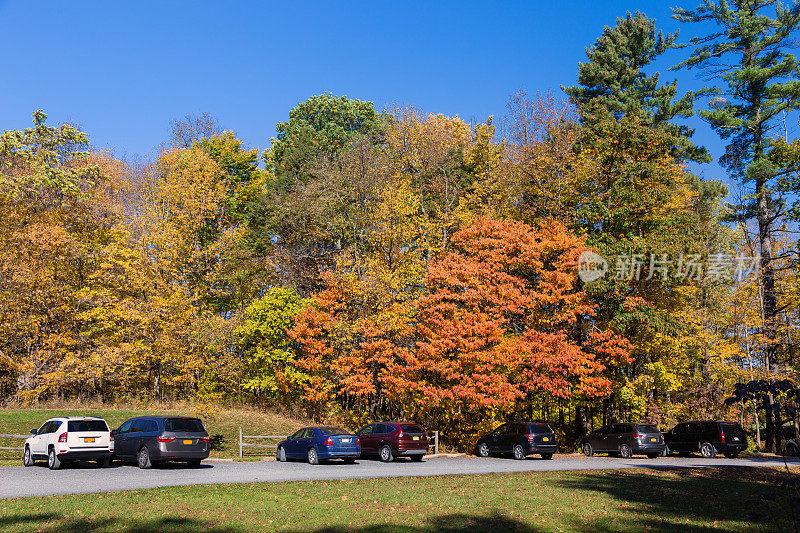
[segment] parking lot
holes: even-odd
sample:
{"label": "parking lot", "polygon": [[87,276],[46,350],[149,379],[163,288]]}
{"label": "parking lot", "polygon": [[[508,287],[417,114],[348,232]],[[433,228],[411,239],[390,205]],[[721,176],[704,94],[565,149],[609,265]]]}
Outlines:
{"label": "parking lot", "polygon": [[[736,459],[691,457],[687,458],[674,457],[651,459],[640,457],[625,459],[605,457],[557,456],[549,461],[534,457],[519,461],[504,458],[448,457],[433,457],[419,463],[401,460],[386,464],[374,460],[362,459],[351,465],[334,462],[314,466],[301,462],[205,462],[197,469],[190,469],[177,464],[142,471],[135,466],[115,464],[110,468],[101,469],[92,464],[83,464],[56,471],[49,470],[43,461],[32,467],[0,467],[0,498],[117,491],[180,485],[229,483],[245,483],[366,478],[476,474],[530,471],[723,466],[783,466],[784,458],[760,457],[744,457]],[[800,459],[787,459],[791,465],[800,465]]]}

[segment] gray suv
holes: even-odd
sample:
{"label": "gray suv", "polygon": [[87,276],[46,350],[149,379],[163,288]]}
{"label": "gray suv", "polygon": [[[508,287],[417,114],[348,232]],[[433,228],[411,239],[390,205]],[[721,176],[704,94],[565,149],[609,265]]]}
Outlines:
{"label": "gray suv", "polygon": [[643,454],[651,458],[655,458],[665,453],[665,444],[662,434],[655,424],[638,424],[625,423],[607,425],[581,440],[581,449],[585,455],[591,456],[598,452],[618,455],[623,458],[629,458],[635,454]]}
{"label": "gray suv", "polygon": [[202,460],[208,458],[210,451],[210,438],[200,419],[187,417],[140,417],[127,420],[118,428],[112,432],[115,442],[114,457],[122,461],[135,460],[140,468],[145,469],[162,462],[173,461],[185,462],[191,467],[198,467]]}

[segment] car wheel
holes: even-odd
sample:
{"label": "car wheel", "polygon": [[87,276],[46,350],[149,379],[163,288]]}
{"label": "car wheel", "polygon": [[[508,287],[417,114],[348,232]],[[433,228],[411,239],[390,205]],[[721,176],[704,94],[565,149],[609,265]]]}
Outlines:
{"label": "car wheel", "polygon": [[54,448],[50,448],[48,455],[48,468],[52,470],[58,470],[61,466],[61,462],[57,456]]}
{"label": "car wheel", "polygon": [[515,459],[520,460],[525,459],[525,453],[523,448],[521,445],[517,444],[518,445],[515,445],[512,451],[513,451],[513,455]]}
{"label": "car wheel", "polygon": [[192,459],[187,461],[187,464],[189,468],[197,468],[201,465],[201,460],[199,459]]}
{"label": "car wheel", "polygon": [[703,442],[700,447],[700,451],[701,455],[705,458],[714,458],[716,455],[716,450],[712,444],[707,442]]}
{"label": "car wheel", "polygon": [[34,464],[34,463],[30,449],[27,445],[24,450],[23,459],[23,465],[27,467],[35,465]]}
{"label": "car wheel", "polygon": [[627,444],[621,444],[619,447],[618,452],[620,457],[626,459],[631,458],[632,454],[631,447]]}
{"label": "car wheel", "polygon": [[379,457],[381,461],[387,463],[392,462],[394,458],[392,450],[389,445],[382,445],[379,450]]}
{"label": "car wheel", "polygon": [[281,447],[279,447],[277,451],[276,457],[279,462],[286,462],[287,460],[285,449]]}
{"label": "car wheel", "polygon": [[142,446],[137,454],[137,463],[140,469],[148,469],[152,467],[152,463],[149,455],[149,451],[146,446]]}
{"label": "car wheel", "polygon": [[726,458],[733,459],[737,458],[739,454],[739,452],[727,452],[724,454]]}
{"label": "car wheel", "polygon": [[420,454],[421,455],[411,455],[410,457],[412,462],[422,462],[424,456]]}
{"label": "car wheel", "polygon": [[316,465],[319,464],[319,460],[317,450],[313,447],[308,450],[308,463],[312,465]]}
{"label": "car wheel", "polygon": [[582,450],[584,454],[588,457],[592,457],[594,453],[593,449],[590,443],[584,443],[582,447]]}
{"label": "car wheel", "polygon": [[541,454],[542,459],[547,460],[548,460],[552,459],[553,455],[552,453],[545,453]]}
{"label": "car wheel", "polygon": [[663,457],[667,457],[669,455],[670,451],[668,447],[666,445],[663,451],[662,451],[660,455]]}
{"label": "car wheel", "polygon": [[484,458],[489,457],[490,453],[490,451],[487,443],[485,442],[481,442],[480,444],[479,442],[477,449],[477,453],[479,456]]}
{"label": "car wheel", "polygon": [[111,462],[111,457],[109,456],[105,456],[97,460],[97,464],[99,468],[106,468],[110,466]]}

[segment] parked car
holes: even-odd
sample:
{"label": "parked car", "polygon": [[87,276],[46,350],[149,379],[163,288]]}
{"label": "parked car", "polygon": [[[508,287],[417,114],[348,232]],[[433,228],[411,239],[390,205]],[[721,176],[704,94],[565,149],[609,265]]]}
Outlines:
{"label": "parked car", "polygon": [[366,425],[355,433],[360,439],[362,455],[378,456],[382,462],[391,462],[397,457],[406,456],[416,462],[421,461],[424,455],[428,453],[428,440],[426,431],[419,424],[404,422],[383,422]]}
{"label": "parked car", "polygon": [[629,458],[636,454],[643,454],[651,458],[656,458],[664,453],[665,445],[662,434],[654,424],[641,423],[637,424],[621,423],[623,424],[609,424],[583,438],[581,442],[581,449],[585,455],[590,457],[599,452],[614,455],[618,455],[623,458]]}
{"label": "parked car", "polygon": [[737,422],[713,421],[692,421],[677,424],[674,428],[663,435],[669,452],[676,452],[683,455],[687,455],[693,452],[698,452],[704,457],[710,458],[715,457],[717,453],[722,453],[729,458],[733,458],[747,448],[747,437],[745,432]]}
{"label": "parked car", "polygon": [[276,457],[278,461],[284,462],[290,459],[305,459],[311,464],[318,464],[329,459],[343,459],[345,463],[353,463],[361,454],[360,442],[358,437],[339,427],[307,427],[299,430],[292,435],[278,444]]}
{"label": "parked car", "polygon": [[108,466],[114,449],[114,440],[107,424],[102,418],[88,417],[56,417],[48,420],[38,429],[31,430],[31,436],[24,441],[23,462],[24,466],[32,466],[37,459],[47,459],[50,470],[57,470],[64,464],[71,461],[86,460],[95,460],[101,468]]}
{"label": "parked car", "polygon": [[539,422],[511,422],[500,426],[490,433],[479,438],[476,444],[476,455],[483,457],[487,457],[492,454],[512,454],[515,459],[522,459],[532,454],[540,454],[543,459],[551,459],[557,448],[557,439],[555,433],[547,423]]}
{"label": "parked car", "polygon": [[137,417],[126,421],[113,431],[115,442],[114,458],[124,461],[135,461],[141,469],[149,469],[155,464],[170,461],[187,463],[189,467],[195,468],[199,466],[202,460],[208,458],[210,451],[210,438],[200,419],[188,417]]}

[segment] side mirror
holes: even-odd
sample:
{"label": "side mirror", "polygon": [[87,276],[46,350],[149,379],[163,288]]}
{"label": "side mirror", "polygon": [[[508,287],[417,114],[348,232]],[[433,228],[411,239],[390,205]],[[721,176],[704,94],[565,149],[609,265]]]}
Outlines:
{"label": "side mirror", "polygon": [[30,432],[32,435],[36,435],[37,434],[37,430],[35,429],[31,429]]}

